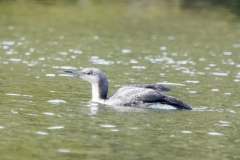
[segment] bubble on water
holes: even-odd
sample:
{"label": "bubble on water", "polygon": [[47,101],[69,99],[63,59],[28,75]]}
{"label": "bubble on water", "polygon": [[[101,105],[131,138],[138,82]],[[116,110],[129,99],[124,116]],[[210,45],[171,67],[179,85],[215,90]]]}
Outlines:
{"label": "bubble on water", "polygon": [[175,52],[170,55],[175,56],[179,55],[177,54],[179,53],[175,53]]}
{"label": "bubble on water", "polygon": [[240,104],[236,104],[233,106],[240,107]]}
{"label": "bubble on water", "polygon": [[225,127],[226,126],[230,126],[230,123],[226,121],[220,121],[222,120],[218,121],[219,123],[220,124],[215,124],[216,126],[220,126]]}
{"label": "bubble on water", "polygon": [[231,93],[223,93],[226,95],[231,95]]}
{"label": "bubble on water", "polygon": [[139,62],[133,59],[132,59],[128,62],[134,64],[138,63]]}
{"label": "bubble on water", "polygon": [[65,127],[63,126],[51,126],[47,128],[51,130],[59,129],[63,129]]}
{"label": "bubble on water", "polygon": [[5,54],[9,54],[7,55],[14,54],[15,53],[13,49],[7,51],[5,51]]}
{"label": "bubble on water", "polygon": [[55,113],[47,112],[43,112],[44,115],[48,115],[53,116],[54,114]]}
{"label": "bubble on water", "polygon": [[11,109],[11,113],[16,114],[19,112],[12,110]]}
{"label": "bubble on water", "polygon": [[183,130],[182,133],[189,134],[191,134],[193,132],[188,130]]}
{"label": "bubble on water", "polygon": [[16,62],[20,62],[21,60],[22,59],[14,58],[9,58],[9,61]]}
{"label": "bubble on water", "polygon": [[209,135],[217,136],[221,136],[224,135],[218,132],[208,132]]}
{"label": "bubble on water", "polygon": [[48,100],[48,102],[54,104],[67,103],[66,101],[58,99],[54,99],[56,100]]}
{"label": "bubble on water", "polygon": [[195,84],[199,83],[199,81],[189,80],[185,81],[188,83],[194,83]]}
{"label": "bubble on water", "polygon": [[230,122],[226,121],[223,121],[222,120],[218,121],[219,123],[224,124],[228,124]]}
{"label": "bubble on water", "polygon": [[131,130],[138,130],[138,128],[136,127],[130,127]]}
{"label": "bubble on water", "polygon": [[195,74],[201,75],[205,75],[205,73],[203,72],[198,72]]}
{"label": "bubble on water", "polygon": [[68,52],[73,52],[75,50],[73,49],[69,49]]}
{"label": "bubble on water", "polygon": [[72,66],[60,66],[60,69],[71,70],[77,70],[77,68]]}
{"label": "bubble on water", "polygon": [[131,50],[127,49],[122,49],[121,53],[122,52],[124,54],[132,53],[131,52]]}
{"label": "bubble on water", "polygon": [[164,51],[165,50],[168,48],[165,46],[160,46],[160,50]]}
{"label": "bubble on water", "polygon": [[213,72],[212,75],[221,76],[228,76],[228,74],[226,73],[217,72]]}
{"label": "bubble on water", "polygon": [[196,94],[198,92],[196,91],[187,91],[192,94]]}
{"label": "bubble on water", "polygon": [[37,59],[39,60],[45,60],[45,57],[41,57],[39,58]]}
{"label": "bubble on water", "polygon": [[133,69],[137,69],[141,70],[142,69],[146,69],[146,67],[144,66],[132,66]]}
{"label": "bubble on water", "polygon": [[237,112],[231,109],[227,109],[227,111],[231,113],[236,114]]}
{"label": "bubble on water", "polygon": [[91,56],[90,60],[91,59],[92,60],[96,60],[100,58],[97,56]]}
{"label": "bubble on water", "polygon": [[2,49],[8,49],[10,47],[6,46],[2,46]]}
{"label": "bubble on water", "polygon": [[24,97],[34,97],[31,95],[21,95]]}
{"label": "bubble on water", "polygon": [[90,61],[94,64],[108,65],[111,65],[115,63],[112,61],[107,61],[103,59],[98,59],[98,56],[92,56],[89,61]]}
{"label": "bubble on water", "polygon": [[238,72],[236,76],[236,78],[240,78],[240,72]]}
{"label": "bubble on water", "polygon": [[13,30],[15,28],[12,26],[8,26],[8,30]]}
{"label": "bubble on water", "polygon": [[35,48],[29,48],[30,53],[31,52],[34,52],[35,50]]}
{"label": "bubble on water", "polygon": [[167,39],[170,40],[174,40],[176,38],[173,36],[168,36]]}
{"label": "bubble on water", "polygon": [[118,132],[120,130],[116,129],[112,129],[109,131],[114,132]]}
{"label": "bubble on water", "polygon": [[35,66],[35,64],[28,64],[28,66]]}
{"label": "bubble on water", "polygon": [[234,44],[233,47],[236,48],[240,48],[240,43],[238,44]]}
{"label": "bubble on water", "polygon": [[217,92],[220,90],[218,89],[213,89],[210,91]]}
{"label": "bubble on water", "polygon": [[48,133],[46,132],[40,131],[36,131],[36,134],[43,135],[48,135]]}
{"label": "bubble on water", "polygon": [[53,32],[55,30],[52,28],[48,28],[48,32]]}
{"label": "bubble on water", "polygon": [[74,77],[74,75],[66,74],[58,74],[58,76],[67,77]]}
{"label": "bubble on water", "polygon": [[48,42],[49,45],[58,45],[58,42],[56,41],[52,42]]}
{"label": "bubble on water", "polygon": [[57,150],[60,152],[63,153],[69,153],[71,151],[69,149],[65,149],[62,148]]}
{"label": "bubble on water", "polygon": [[209,67],[215,67],[217,65],[215,64],[209,64]]}
{"label": "bubble on water", "polygon": [[232,55],[232,52],[226,51],[222,53],[224,54],[222,55],[230,56],[228,55]]}
{"label": "bubble on water", "polygon": [[59,52],[58,54],[66,56],[64,55],[68,55],[68,52]]}
{"label": "bubble on water", "polygon": [[58,37],[60,38],[58,39],[62,39],[66,38],[62,35]]}
{"label": "bubble on water", "polygon": [[95,40],[98,40],[99,38],[100,37],[96,35],[92,38]]}
{"label": "bubble on water", "polygon": [[27,56],[31,54],[30,52],[26,52],[25,55],[27,55]]}
{"label": "bubble on water", "polygon": [[55,77],[55,74],[46,74],[47,77]]}
{"label": "bubble on water", "polygon": [[21,96],[21,94],[9,93],[5,95],[9,96]]}
{"label": "bubble on water", "polygon": [[74,50],[73,53],[76,54],[81,54],[84,53],[80,50]]}
{"label": "bubble on water", "polygon": [[158,83],[156,84],[168,85],[172,85],[181,86],[185,86],[185,84],[176,83],[166,82],[160,82],[162,83]]}
{"label": "bubble on water", "polygon": [[3,45],[10,46],[15,44],[15,42],[13,41],[2,41],[1,45],[2,44]]}
{"label": "bubble on water", "polygon": [[116,126],[108,124],[103,124],[101,125],[100,126],[100,127],[105,128],[115,128]]}
{"label": "bubble on water", "polygon": [[205,67],[205,70],[210,70],[210,67]]}

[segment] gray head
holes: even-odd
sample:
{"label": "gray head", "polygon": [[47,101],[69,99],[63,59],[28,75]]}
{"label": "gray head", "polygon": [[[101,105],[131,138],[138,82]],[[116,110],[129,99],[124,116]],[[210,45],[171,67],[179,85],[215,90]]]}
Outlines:
{"label": "gray head", "polygon": [[96,84],[101,83],[102,80],[106,79],[106,77],[102,71],[97,68],[84,68],[84,69],[78,72],[77,72],[79,77],[91,83],[92,84]]}
{"label": "gray head", "polygon": [[97,85],[99,89],[100,94],[99,92],[100,98],[106,99],[105,98],[107,97],[108,87],[108,82],[106,77],[102,71],[100,69],[96,68],[85,68],[82,70],[77,72],[71,71],[65,71],[65,72],[79,77],[89,82],[93,85]]}

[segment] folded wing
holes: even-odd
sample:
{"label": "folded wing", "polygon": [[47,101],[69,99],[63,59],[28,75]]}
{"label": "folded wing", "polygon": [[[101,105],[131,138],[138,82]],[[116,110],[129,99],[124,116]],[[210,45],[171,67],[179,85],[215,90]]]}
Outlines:
{"label": "folded wing", "polygon": [[[162,91],[161,85],[160,87],[156,85],[148,84],[144,85],[134,85],[123,87],[118,90],[110,96],[108,97],[108,101],[111,101],[112,104],[124,106],[135,105],[139,105],[145,103],[158,103],[170,105],[175,107],[178,109],[183,109],[192,110],[192,108],[188,105],[180,100],[170,96],[168,96],[160,92],[161,91]],[[162,90],[166,90],[165,91],[168,89],[167,87]]]}

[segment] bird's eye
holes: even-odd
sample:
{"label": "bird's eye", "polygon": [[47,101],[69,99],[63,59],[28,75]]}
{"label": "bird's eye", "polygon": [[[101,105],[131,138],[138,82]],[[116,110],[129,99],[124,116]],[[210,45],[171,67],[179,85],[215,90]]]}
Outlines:
{"label": "bird's eye", "polygon": [[88,72],[85,74],[89,75],[92,73]]}

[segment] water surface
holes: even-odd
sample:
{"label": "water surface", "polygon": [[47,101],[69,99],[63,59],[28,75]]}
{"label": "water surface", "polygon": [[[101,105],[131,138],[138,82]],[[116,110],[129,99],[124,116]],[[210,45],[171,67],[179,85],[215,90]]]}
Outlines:
{"label": "water surface", "polygon": [[[218,10],[197,13],[180,9],[177,5],[170,6],[164,3],[122,2],[103,2],[81,1],[74,3],[38,3],[34,1],[9,3],[3,1],[0,6],[0,50],[1,118],[0,124],[1,140],[1,158],[6,159],[48,159],[52,158],[63,159],[240,159],[238,148],[240,141],[239,121],[240,103],[239,99],[240,69],[239,55],[240,47],[240,23],[223,18]],[[166,94],[179,98],[193,107],[194,111],[167,111],[139,108],[106,106],[89,102],[91,98],[91,87],[89,83],[63,73],[63,70],[79,70],[85,67],[98,67],[108,76],[111,92],[122,86],[138,83],[162,83],[173,90]]]}

